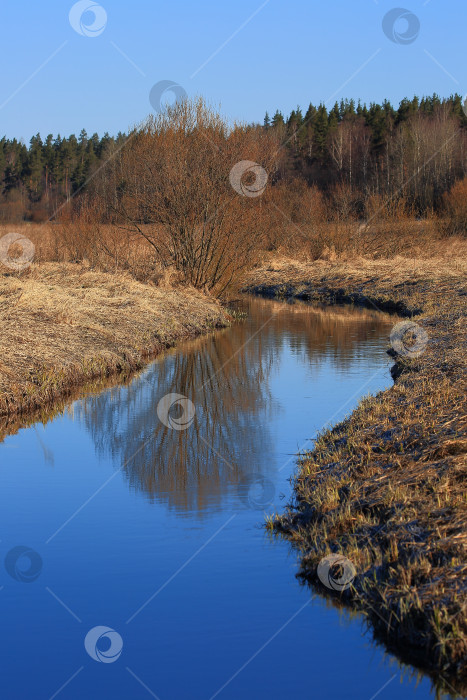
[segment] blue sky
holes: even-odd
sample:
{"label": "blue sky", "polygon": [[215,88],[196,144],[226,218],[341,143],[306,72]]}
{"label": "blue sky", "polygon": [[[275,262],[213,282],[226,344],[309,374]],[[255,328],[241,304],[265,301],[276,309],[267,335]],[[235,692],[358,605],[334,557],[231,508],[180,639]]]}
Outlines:
{"label": "blue sky", "polygon": [[[148,94],[155,83],[169,79],[181,85],[189,95],[201,94],[233,118],[248,121],[262,121],[266,110],[272,113],[278,108],[287,113],[300,104],[305,110],[310,101],[331,103],[342,97],[379,101],[387,97],[396,103],[405,96],[437,93],[445,97],[454,92],[467,93],[466,61],[463,54],[467,11],[466,0],[327,0],[238,0],[231,2],[208,0],[131,0],[101,0],[107,22],[91,37],[80,34],[70,25],[69,14],[74,0],[50,0],[46,3],[29,0],[2,1],[2,79],[0,85],[0,135],[28,139],[35,133],[76,134],[84,127],[88,132],[117,133],[142,120],[151,110]],[[418,17],[420,28],[417,38],[406,45],[393,42],[383,33],[382,18],[398,4]],[[76,25],[81,31],[95,20],[89,10]],[[396,28],[403,32],[407,26],[402,18]]]}

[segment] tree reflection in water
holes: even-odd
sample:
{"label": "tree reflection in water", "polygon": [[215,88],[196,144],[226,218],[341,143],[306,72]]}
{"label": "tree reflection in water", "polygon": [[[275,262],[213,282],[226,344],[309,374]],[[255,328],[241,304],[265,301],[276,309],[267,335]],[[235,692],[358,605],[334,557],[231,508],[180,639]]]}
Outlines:
{"label": "tree reflection in water", "polygon": [[[328,309],[248,298],[248,320],[211,336],[188,342],[162,357],[128,385],[114,388],[95,396],[89,396],[74,406],[74,416],[82,420],[92,436],[98,454],[104,456],[110,454],[117,468],[123,468],[132,487],[143,491],[151,498],[163,499],[179,511],[200,511],[219,503],[234,485],[247,482],[251,474],[267,476],[275,468],[274,445],[270,432],[271,417],[281,409],[269,391],[270,378],[279,365],[277,361],[286,346],[316,370],[326,361],[344,372],[357,353],[381,353],[371,341],[392,327],[392,320],[378,313],[335,307]],[[192,425],[187,430],[175,430],[164,425],[157,416],[158,403],[166,394],[183,394],[195,404],[196,414]]]}

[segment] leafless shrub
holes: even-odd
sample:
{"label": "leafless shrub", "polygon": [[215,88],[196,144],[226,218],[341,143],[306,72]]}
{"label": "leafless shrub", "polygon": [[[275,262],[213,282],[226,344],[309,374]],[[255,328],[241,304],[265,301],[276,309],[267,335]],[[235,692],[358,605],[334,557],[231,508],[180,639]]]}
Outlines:
{"label": "leafless shrub", "polygon": [[238,125],[231,127],[223,117],[200,99],[193,101],[188,100],[167,108],[163,113],[150,117],[137,129],[120,155],[118,160],[104,176],[107,192],[104,200],[118,227],[130,236],[137,234],[152,248],[154,262],[166,269],[171,267],[181,273],[186,283],[222,294],[244,268],[252,263],[263,243],[266,223],[260,197],[243,196],[234,190],[229,181],[230,170],[239,162],[247,160],[259,164],[272,179],[275,168],[274,154],[277,149],[275,138],[255,128]]}
{"label": "leafless shrub", "polygon": [[439,218],[439,231],[444,236],[458,235],[464,237],[467,235],[467,177],[456,183],[449,192],[444,194],[443,199],[444,216]]}

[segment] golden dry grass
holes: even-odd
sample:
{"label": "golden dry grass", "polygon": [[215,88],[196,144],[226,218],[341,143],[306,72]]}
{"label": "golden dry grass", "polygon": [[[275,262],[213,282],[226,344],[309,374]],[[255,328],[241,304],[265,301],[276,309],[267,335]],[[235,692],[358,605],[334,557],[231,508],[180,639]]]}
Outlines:
{"label": "golden dry grass", "polygon": [[313,451],[301,456],[295,481],[294,500],[283,514],[276,515],[269,524],[272,530],[283,534],[300,550],[301,576],[318,586],[317,566],[322,557],[334,551],[353,561],[358,573],[351,590],[338,599],[363,610],[377,636],[400,655],[432,673],[440,689],[448,690],[453,685],[463,692],[467,686],[467,501],[464,493],[467,473],[467,399],[466,258],[439,257],[432,260],[409,260],[297,263],[289,259],[272,260],[251,273],[247,281],[248,290],[276,296],[293,296],[321,302],[353,302],[412,316],[428,335],[426,350],[418,357],[401,356],[391,351],[396,361],[393,372],[396,382],[391,389],[364,400],[347,420],[319,436]]}
{"label": "golden dry grass", "polygon": [[141,367],[147,359],[179,340],[191,337],[227,323],[227,316],[217,302],[190,288],[166,289],[138,282],[125,273],[111,274],[89,269],[86,265],[47,263],[33,266],[20,276],[0,274],[0,416],[36,409],[70,393],[73,388],[90,380],[119,372],[127,372]]}
{"label": "golden dry grass", "polygon": [[378,278],[378,287],[387,284],[407,283],[418,279],[422,280],[429,277],[436,281],[444,277],[465,279],[467,274],[467,240],[455,239],[438,245],[430,257],[414,256],[396,256],[386,259],[372,259],[356,256],[348,260],[318,260],[311,262],[298,261],[292,258],[275,254],[265,254],[262,265],[251,271],[246,277],[244,283],[245,287],[263,284],[270,287],[274,285],[294,285],[294,296],[296,296],[297,284],[312,285],[323,282],[331,282],[334,278],[341,286],[348,281],[353,287],[358,284],[363,284],[374,278]]}

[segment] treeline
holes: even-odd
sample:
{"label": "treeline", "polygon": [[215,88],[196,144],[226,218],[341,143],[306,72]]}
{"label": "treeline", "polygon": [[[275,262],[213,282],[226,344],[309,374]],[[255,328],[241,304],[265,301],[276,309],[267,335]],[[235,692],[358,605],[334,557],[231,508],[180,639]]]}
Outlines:
{"label": "treeline", "polygon": [[[443,100],[434,94],[432,97],[404,99],[396,109],[389,101],[367,105],[351,100],[343,100],[329,109],[323,104],[309,106],[305,114],[298,107],[287,117],[277,111],[271,118],[267,113],[263,125],[252,125],[250,129],[261,137],[266,131],[280,143],[276,166],[268,182],[285,184],[294,179],[313,185],[345,209],[341,214],[362,217],[368,214],[368,202],[386,200],[391,203],[403,202],[413,213],[422,215],[440,208],[444,194],[459,180],[466,176],[467,132],[467,117],[463,109],[463,98],[457,94]],[[58,209],[63,213],[72,209],[62,206],[77,194],[86,191],[92,195],[94,190],[93,175],[125,141],[127,135],[120,133],[115,137],[92,135],[83,130],[78,137],[72,135],[67,138],[48,136],[43,140],[38,133],[27,146],[19,140],[0,139],[0,221],[47,221]],[[251,155],[245,153],[244,158],[251,159]]]}
{"label": "treeline", "polygon": [[[357,106],[344,102],[337,122],[321,107],[316,112],[327,117],[322,149],[318,148],[317,123],[302,121],[294,127],[291,119],[260,125],[233,124],[201,98],[180,101],[145,120],[125,139],[107,141],[99,152],[99,140],[81,138],[70,166],[53,171],[47,161],[35,180],[29,170],[26,182],[19,180],[6,196],[16,192],[32,207],[64,200],[65,205],[55,212],[53,226],[26,226],[26,236],[35,245],[36,261],[83,262],[104,270],[127,270],[138,279],[161,284],[183,282],[221,296],[237,284],[245,269],[253,267],[268,250],[305,259],[384,258],[407,255],[413,258],[444,251],[447,243],[457,245],[467,232],[467,179],[464,175],[465,126],[453,100],[434,105],[432,110],[412,102],[412,114],[402,119],[394,112],[387,120],[387,130],[380,144],[375,143],[375,132]],[[82,167],[90,175],[87,181],[80,175]],[[438,200],[440,209],[432,211]]]}
{"label": "treeline", "polygon": [[417,214],[440,206],[443,193],[450,189],[455,182],[466,176],[467,128],[467,117],[463,109],[463,99],[458,94],[444,100],[433,94],[433,97],[403,99],[397,109],[388,101],[367,105],[344,99],[328,110],[323,104],[316,106],[311,103],[305,114],[298,108],[287,117],[278,111],[271,117],[266,113],[263,128],[276,131],[285,147],[286,156],[282,164],[281,177],[300,177],[324,192],[342,185],[355,194],[356,206],[361,206],[371,196],[394,198],[402,197],[409,202]]}
{"label": "treeline", "polygon": [[0,221],[9,222],[27,220],[40,222],[45,221],[78,192],[84,191],[86,184],[92,175],[109,157],[112,149],[121,145],[127,137],[120,133],[115,138],[106,133],[102,138],[95,134],[89,136],[83,129],[77,138],[74,134],[67,137],[49,135],[43,140],[39,134],[31,138],[29,147],[17,139],[10,140],[4,137],[0,141]]}

